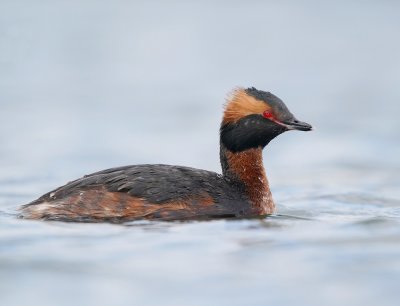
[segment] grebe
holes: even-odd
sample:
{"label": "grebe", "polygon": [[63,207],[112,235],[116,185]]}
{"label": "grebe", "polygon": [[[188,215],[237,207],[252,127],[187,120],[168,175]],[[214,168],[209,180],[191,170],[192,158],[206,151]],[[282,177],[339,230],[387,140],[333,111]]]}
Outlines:
{"label": "grebe", "polygon": [[220,159],[223,175],[208,171],[186,167],[156,164],[133,165],[109,169],[87,175],[58,188],[21,207],[20,218],[84,222],[121,222],[141,219],[178,220],[260,216],[274,213],[275,207],[263,165],[262,150],[273,138],[288,130],[311,131],[312,125],[298,121],[279,98],[270,93],[252,88],[236,89],[226,103],[220,128]]}

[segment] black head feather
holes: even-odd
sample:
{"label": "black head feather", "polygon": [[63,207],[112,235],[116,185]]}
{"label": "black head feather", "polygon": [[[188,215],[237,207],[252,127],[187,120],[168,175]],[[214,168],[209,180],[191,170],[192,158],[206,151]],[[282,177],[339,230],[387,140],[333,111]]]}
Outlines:
{"label": "black head feather", "polygon": [[264,147],[274,138],[285,131],[285,128],[269,120],[267,120],[260,115],[254,114],[245,117],[234,123],[223,124],[220,129],[220,141],[227,149],[233,152],[240,152],[251,148]]}
{"label": "black head feather", "polygon": [[271,107],[276,117],[281,121],[289,121],[294,118],[293,114],[292,114],[282,100],[278,97],[269,92],[258,90],[254,87],[249,88],[245,89],[245,92],[249,95],[259,100],[264,102]]}

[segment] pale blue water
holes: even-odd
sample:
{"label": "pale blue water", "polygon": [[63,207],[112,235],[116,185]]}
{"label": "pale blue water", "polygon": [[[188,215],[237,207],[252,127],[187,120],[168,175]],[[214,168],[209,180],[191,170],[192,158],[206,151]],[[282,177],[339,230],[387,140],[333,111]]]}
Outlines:
{"label": "pale blue water", "polygon": [[[8,305],[336,305],[397,305],[399,300],[400,268],[400,87],[400,4],[394,1],[338,1],[329,4],[316,1],[181,2],[111,1],[5,1],[0,3],[0,305]],[[198,222],[135,222],[123,225],[54,223],[19,220],[13,216],[17,207],[66,182],[88,173],[110,167],[138,163],[164,163],[185,165],[218,171],[218,130],[222,107],[227,92],[238,85],[269,90],[281,97],[297,117],[316,126],[313,133],[290,132],[273,141],[265,151],[265,162],[274,197],[278,207],[278,215],[263,219]]]}

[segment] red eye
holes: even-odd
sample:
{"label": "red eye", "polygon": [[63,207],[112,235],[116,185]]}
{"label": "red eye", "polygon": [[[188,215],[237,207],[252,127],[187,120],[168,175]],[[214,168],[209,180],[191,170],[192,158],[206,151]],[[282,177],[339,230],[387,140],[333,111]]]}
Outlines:
{"label": "red eye", "polygon": [[272,118],[273,116],[271,112],[269,111],[264,111],[263,113],[263,117],[268,118]]}

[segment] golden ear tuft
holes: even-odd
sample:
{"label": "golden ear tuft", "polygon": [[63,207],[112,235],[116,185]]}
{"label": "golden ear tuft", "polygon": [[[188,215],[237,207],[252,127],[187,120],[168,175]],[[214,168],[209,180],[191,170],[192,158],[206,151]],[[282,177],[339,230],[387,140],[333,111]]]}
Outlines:
{"label": "golden ear tuft", "polygon": [[264,111],[272,109],[264,102],[259,100],[249,95],[248,95],[244,89],[239,87],[234,89],[229,95],[226,103],[224,109],[223,124],[229,123],[233,123],[237,121],[246,116],[254,114],[262,114]]}

